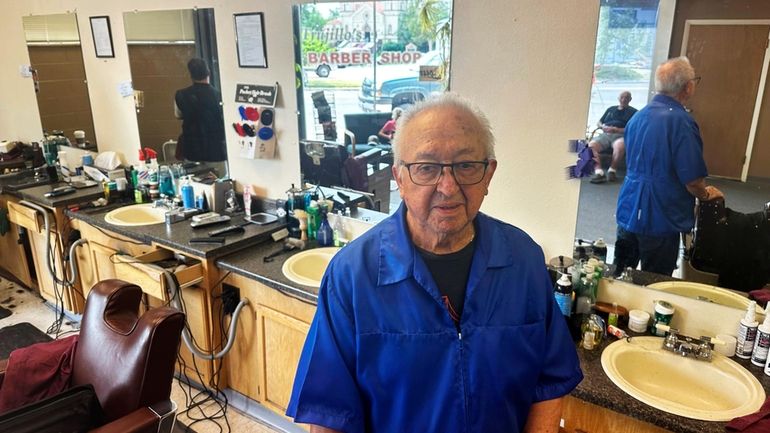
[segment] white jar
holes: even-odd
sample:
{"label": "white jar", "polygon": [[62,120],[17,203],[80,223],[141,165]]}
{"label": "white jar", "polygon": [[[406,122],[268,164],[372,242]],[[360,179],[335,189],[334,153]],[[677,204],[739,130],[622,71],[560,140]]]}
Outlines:
{"label": "white jar", "polygon": [[645,311],[641,310],[630,310],[629,313],[629,324],[628,326],[631,331],[638,333],[643,333],[647,331],[647,327],[650,319],[650,314]]}

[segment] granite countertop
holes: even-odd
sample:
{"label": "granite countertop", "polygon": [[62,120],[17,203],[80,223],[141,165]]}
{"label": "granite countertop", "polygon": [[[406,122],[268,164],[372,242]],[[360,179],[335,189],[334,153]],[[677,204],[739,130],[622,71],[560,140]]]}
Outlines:
{"label": "granite countertop", "polygon": [[92,201],[104,196],[103,190],[100,185],[75,190],[75,192],[60,196],[48,198],[43,195],[53,190],[54,188],[69,185],[66,183],[60,182],[55,184],[43,185],[27,188],[12,192],[10,191],[4,191],[5,193],[51,208],[60,207]]}
{"label": "granite countertop", "polygon": [[234,216],[230,222],[199,229],[193,229],[188,221],[182,221],[169,225],[164,223],[135,227],[114,225],[106,222],[103,217],[110,211],[116,208],[116,204],[102,208],[85,209],[79,211],[65,210],[65,214],[71,218],[81,220],[91,225],[126,237],[147,244],[155,244],[173,249],[196,257],[208,259],[215,259],[270,239],[270,234],[284,227],[286,223],[280,221],[265,225],[249,224],[244,226],[245,232],[240,234],[225,234],[226,244],[190,244],[189,240],[196,237],[206,237],[208,231],[232,225],[240,225],[244,223],[243,216]]}
{"label": "granite countertop", "polygon": [[283,248],[283,242],[269,241],[249,247],[237,252],[218,259],[216,263],[219,268],[253,279],[270,287],[310,302],[317,303],[318,288],[309,286],[300,285],[291,281],[285,277],[282,271],[282,266],[286,259],[300,251],[291,251],[278,256],[271,262],[264,262],[262,258]]}

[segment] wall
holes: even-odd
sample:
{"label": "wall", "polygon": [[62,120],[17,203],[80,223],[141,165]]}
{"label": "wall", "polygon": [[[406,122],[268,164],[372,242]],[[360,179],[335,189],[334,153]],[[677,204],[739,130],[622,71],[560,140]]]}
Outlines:
{"label": "wall", "polygon": [[[686,19],[765,20],[770,19],[770,2],[747,0],[723,0],[719,1],[709,0],[677,0],[676,10],[669,53],[671,57],[680,55],[685,23]],[[770,179],[770,112],[770,84],[765,83],[765,91],[757,130],[748,173],[749,177]],[[748,101],[753,105],[754,101]]]}
{"label": "wall", "polygon": [[[599,2],[528,2],[455,0],[451,89],[471,98],[488,114],[496,132],[499,166],[483,211],[525,229],[545,250],[546,257],[570,253],[575,230],[579,182],[565,180],[565,167],[574,163],[577,155],[566,152],[566,140],[583,135],[587,116]],[[60,13],[77,10],[97,136],[101,149],[122,152],[130,164],[135,162],[138,134],[132,99],[118,96],[117,84],[131,79],[121,13],[126,11],[214,7],[226,121],[234,122],[237,105],[232,102],[236,83],[272,84],[278,81],[280,89],[276,112],[276,127],[279,146],[277,160],[255,161],[238,159],[236,134],[228,127],[228,144],[232,177],[255,185],[260,194],[280,198],[291,183],[299,183],[298,137],[294,80],[291,7],[298,0],[262,1],[120,0],[109,2],[101,0],[12,0],[3,6],[5,24],[0,30],[4,68],[0,68],[0,137],[14,139],[39,139],[39,122],[31,81],[20,77],[17,66],[29,63],[20,22],[23,15]],[[232,13],[264,11],[269,69],[238,68]],[[110,15],[116,58],[95,59],[88,16]]]}

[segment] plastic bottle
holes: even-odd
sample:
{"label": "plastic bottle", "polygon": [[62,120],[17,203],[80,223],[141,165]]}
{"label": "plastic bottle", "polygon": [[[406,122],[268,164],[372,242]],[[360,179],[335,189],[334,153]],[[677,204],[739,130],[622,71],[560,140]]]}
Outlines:
{"label": "plastic bottle", "polygon": [[564,316],[569,317],[572,312],[572,308],[573,290],[570,275],[565,273],[557,280],[554,293],[555,300]]}
{"label": "plastic bottle", "polygon": [[737,334],[736,356],[743,359],[749,359],[752,353],[757,334],[758,327],[758,323],[755,318],[756,301],[751,301],[747,309],[746,315],[739,323]]}
{"label": "plastic bottle", "polygon": [[612,304],[612,311],[609,313],[608,318],[608,325],[614,326],[617,327],[618,325],[618,305],[615,301]]}
{"label": "plastic bottle", "polygon": [[244,211],[247,218],[251,218],[251,208],[252,190],[252,186],[247,184],[243,188],[243,193]]}
{"label": "plastic bottle", "polygon": [[318,245],[325,247],[332,246],[334,242],[334,238],[333,231],[329,223],[327,216],[327,212],[323,209],[320,214],[320,223],[316,233],[317,241]]}
{"label": "plastic bottle", "polygon": [[184,182],[180,189],[182,199],[183,207],[189,209],[195,207],[194,197],[194,193],[192,185],[191,185],[189,176],[186,177]]}
{"label": "plastic bottle", "polygon": [[314,201],[310,201],[309,205],[306,209],[307,213],[307,235],[309,240],[316,239],[316,233],[318,228],[319,222],[319,208],[317,202],[313,200]]}
{"label": "plastic bottle", "polygon": [[335,221],[333,227],[334,247],[340,247],[344,245],[344,239],[345,239],[343,223],[343,217],[341,211],[337,210]]}
{"label": "plastic bottle", "polygon": [[150,148],[146,148],[145,151],[147,155],[148,163],[148,169],[150,182],[157,182],[158,180],[159,167],[157,161],[157,152]]}
{"label": "plastic bottle", "polygon": [[751,358],[752,364],[759,366],[765,366],[770,348],[770,314],[766,314],[764,321],[758,328],[757,334]]}
{"label": "plastic bottle", "polygon": [[145,161],[145,155],[143,150],[139,148],[139,162],[137,170],[138,174],[137,175],[139,181],[139,185],[147,185],[149,182],[149,175]]}

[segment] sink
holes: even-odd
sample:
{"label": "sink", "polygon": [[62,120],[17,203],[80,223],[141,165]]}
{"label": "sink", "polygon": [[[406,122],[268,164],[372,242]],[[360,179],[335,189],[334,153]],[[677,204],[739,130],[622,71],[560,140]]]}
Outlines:
{"label": "sink", "polygon": [[291,281],[303,285],[315,287],[320,287],[321,280],[328,265],[332,258],[340,248],[334,247],[327,247],[312,249],[298,253],[288,258],[284,263],[282,269],[283,274]]}
{"label": "sink", "polygon": [[[724,288],[700,283],[683,281],[667,281],[650,284],[647,287],[683,296],[711,302],[730,307],[740,309],[745,311],[750,303],[750,299],[743,295]],[[757,305],[756,312],[764,315],[764,309]]]}
{"label": "sink", "polygon": [[137,204],[118,208],[107,213],[104,218],[108,223],[120,226],[142,226],[156,224],[165,222],[165,214],[167,210],[164,208],[157,208],[149,204]]}
{"label": "sink", "polygon": [[714,352],[712,363],[685,357],[662,349],[663,337],[633,337],[629,340],[622,339],[606,347],[600,360],[605,373],[620,389],[638,400],[663,411],[684,417],[708,421],[726,421],[758,411],[765,400],[765,392],[756,377],[740,365],[719,353]]}

